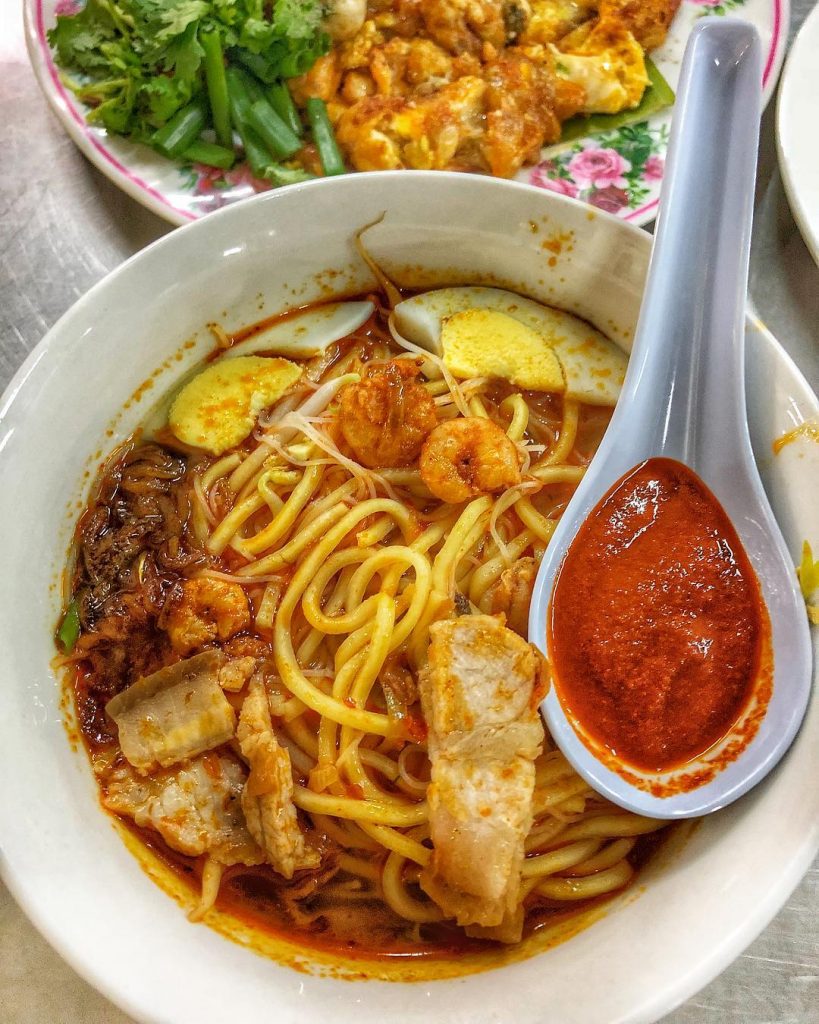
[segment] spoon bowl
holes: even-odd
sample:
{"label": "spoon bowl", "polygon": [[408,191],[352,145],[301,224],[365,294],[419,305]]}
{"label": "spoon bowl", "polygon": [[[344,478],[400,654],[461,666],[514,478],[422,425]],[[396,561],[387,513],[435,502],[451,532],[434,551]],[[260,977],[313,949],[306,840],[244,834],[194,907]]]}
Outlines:
{"label": "spoon bowl", "polygon": [[[693,818],[728,805],[760,781],[784,755],[800,727],[810,692],[811,651],[808,625],[792,562],[766,497],[753,456],[747,422],[744,386],[744,319],[761,97],[761,46],[756,30],[747,23],[726,20],[702,22],[693,32],[686,51],[676,106],[659,222],[642,307],[623,390],[604,439],[558,525],[540,567],[531,604],[529,638],[549,657],[548,624],[549,604],[556,578],[570,545],[584,520],[616,482],[641,462],[659,456],[680,461],[694,471],[712,491],[731,520],[755,570],[770,618],[773,656],[773,691],[755,736],[736,759],[714,772],[720,753],[753,711],[753,700],[729,734],[690,763],[662,773],[642,772],[627,765],[628,779],[605,764],[577,734],[553,686],[541,707],[553,738],[576,770],[597,790],[621,807],[656,818]],[[673,784],[685,774],[699,771],[708,780],[687,790]]]}

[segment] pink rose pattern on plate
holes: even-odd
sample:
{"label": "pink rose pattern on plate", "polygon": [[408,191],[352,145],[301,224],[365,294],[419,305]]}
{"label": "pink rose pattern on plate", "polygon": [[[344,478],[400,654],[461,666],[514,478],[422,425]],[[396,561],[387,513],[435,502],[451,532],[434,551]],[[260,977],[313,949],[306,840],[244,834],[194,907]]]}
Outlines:
{"label": "pink rose pattern on plate", "polygon": [[550,162],[544,162],[533,168],[531,172],[531,183],[547,190],[576,199],[580,191],[578,186],[569,179],[549,176],[551,168]]}
{"label": "pink rose pattern on plate", "polygon": [[[638,216],[653,208],[664,173],[664,158],[668,142],[667,111],[648,121],[624,127],[579,140],[565,147],[559,145],[528,173],[527,180],[533,185],[564,195],[582,200],[599,209],[624,217]],[[687,0],[698,12],[698,16],[719,16],[744,5],[747,0]]]}
{"label": "pink rose pattern on plate", "polygon": [[662,180],[664,172],[664,159],[657,155],[652,155],[647,160],[643,169],[643,176],[646,180],[653,181],[658,181]]}
{"label": "pink rose pattern on plate", "polygon": [[592,145],[575,153],[566,167],[573,180],[582,188],[606,189],[612,185],[622,189],[627,183],[623,175],[632,169],[630,162],[613,148],[596,148]]}
{"label": "pink rose pattern on plate", "polygon": [[624,216],[644,205],[651,197],[662,177],[664,163],[663,158],[668,142],[668,128],[665,123],[651,128],[649,121],[618,129],[576,142],[538,164],[529,174],[529,183],[570,197],[580,199],[599,209]]}
{"label": "pink rose pattern on plate", "polygon": [[273,186],[271,182],[254,177],[246,163],[240,163],[230,170],[224,171],[205,165],[195,164],[181,166],[180,172],[183,176],[183,187],[198,198],[201,213],[210,212],[231,204],[240,198],[250,197],[254,194],[270,190]]}

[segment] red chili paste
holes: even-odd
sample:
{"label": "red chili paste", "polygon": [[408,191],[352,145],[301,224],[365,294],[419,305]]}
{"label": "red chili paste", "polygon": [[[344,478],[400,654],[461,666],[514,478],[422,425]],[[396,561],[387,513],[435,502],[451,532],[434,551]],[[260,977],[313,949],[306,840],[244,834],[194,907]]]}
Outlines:
{"label": "red chili paste", "polygon": [[550,608],[550,651],[557,695],[582,734],[607,748],[619,760],[646,771],[663,771],[689,762],[727,734],[736,721],[753,691],[769,624],[758,581],[734,528],[715,496],[689,468],[671,459],[654,458],[634,468],[613,487],[588,517],[571,545],[555,583]]}

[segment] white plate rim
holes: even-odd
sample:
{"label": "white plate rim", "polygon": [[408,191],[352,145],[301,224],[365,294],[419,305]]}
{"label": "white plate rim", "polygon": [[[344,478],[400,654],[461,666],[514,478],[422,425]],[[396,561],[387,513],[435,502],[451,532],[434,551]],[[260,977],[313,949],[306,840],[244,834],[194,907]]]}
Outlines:
{"label": "white plate rim", "polygon": [[137,176],[118,160],[109,149],[101,144],[90,131],[84,120],[80,119],[68,101],[46,40],[42,0],[23,0],[25,38],[29,56],[38,84],[67,134],[87,159],[114,184],[133,199],[163,219],[177,226],[196,221],[196,217],[172,204],[164,195]]}

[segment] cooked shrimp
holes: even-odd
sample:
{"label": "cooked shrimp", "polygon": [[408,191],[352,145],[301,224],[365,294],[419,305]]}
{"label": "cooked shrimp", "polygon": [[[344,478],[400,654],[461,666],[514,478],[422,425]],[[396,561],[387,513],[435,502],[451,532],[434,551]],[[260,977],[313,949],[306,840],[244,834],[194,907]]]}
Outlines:
{"label": "cooked shrimp", "polygon": [[359,383],[347,385],[341,393],[339,421],[344,438],[360,462],[371,468],[408,466],[418,455],[424,440],[437,424],[436,408],[433,397],[416,379],[420,371],[414,360],[400,359],[370,369],[366,378]]}
{"label": "cooked shrimp", "polygon": [[433,495],[445,502],[456,504],[482,494],[500,491],[519,483],[521,478],[518,456],[515,445],[501,428],[489,419],[478,417],[462,417],[440,423],[429,435],[422,448],[419,464],[422,480]]}
{"label": "cooked shrimp", "polygon": [[182,595],[170,609],[165,627],[174,648],[179,654],[185,654],[213,640],[225,640],[250,627],[251,621],[248,601],[241,587],[237,584],[206,578],[186,580],[182,587]]}

